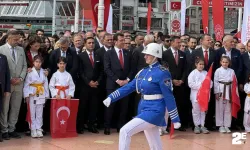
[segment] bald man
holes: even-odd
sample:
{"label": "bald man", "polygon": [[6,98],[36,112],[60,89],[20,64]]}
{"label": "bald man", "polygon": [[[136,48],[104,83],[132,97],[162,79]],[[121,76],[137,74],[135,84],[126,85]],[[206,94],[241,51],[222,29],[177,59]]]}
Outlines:
{"label": "bald man", "polygon": [[94,37],[93,33],[91,32],[87,32],[85,35],[85,39],[89,38],[90,37]]}
{"label": "bald man", "polygon": [[220,67],[220,59],[222,55],[223,54],[227,55],[231,60],[231,64],[230,66],[234,71],[237,77],[239,83],[240,83],[244,82],[240,78],[242,71],[242,64],[241,55],[240,51],[235,48],[233,48],[234,46],[233,36],[229,35],[226,35],[223,39],[223,47],[217,50],[217,51],[215,64],[217,69],[218,68]]}
{"label": "bald man", "polygon": [[241,43],[239,43],[235,46],[237,47],[235,48],[239,50],[241,54],[244,54],[246,51],[245,45]]}

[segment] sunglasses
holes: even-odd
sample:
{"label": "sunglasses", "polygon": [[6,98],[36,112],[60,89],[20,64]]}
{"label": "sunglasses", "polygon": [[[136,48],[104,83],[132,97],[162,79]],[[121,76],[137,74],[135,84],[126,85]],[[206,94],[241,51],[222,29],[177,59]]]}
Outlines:
{"label": "sunglasses", "polygon": [[165,42],[170,42],[170,40],[165,40]]}
{"label": "sunglasses", "polygon": [[214,44],[216,45],[214,46],[221,47],[221,45],[219,44]]}
{"label": "sunglasses", "polygon": [[105,30],[103,30],[98,30],[98,32],[101,32]]}

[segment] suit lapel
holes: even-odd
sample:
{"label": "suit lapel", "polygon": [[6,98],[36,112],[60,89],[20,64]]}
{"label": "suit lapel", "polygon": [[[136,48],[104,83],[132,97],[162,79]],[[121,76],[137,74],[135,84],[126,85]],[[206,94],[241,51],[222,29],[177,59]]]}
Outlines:
{"label": "suit lapel", "polygon": [[171,49],[169,49],[168,52],[170,56],[170,60],[168,60],[173,62],[171,63],[175,63],[173,64],[177,65],[175,61],[174,55]]}
{"label": "suit lapel", "polygon": [[204,59],[204,56],[202,48],[201,47],[198,51],[199,55],[201,58],[202,59]]}
{"label": "suit lapel", "polygon": [[123,50],[123,55],[124,63],[123,61],[124,65],[124,69],[128,67],[127,64],[127,62],[129,62],[128,58],[128,54],[126,50]]}
{"label": "suit lapel", "polygon": [[84,59],[87,61],[88,65],[92,67],[93,69],[93,67],[90,60],[89,56],[87,52],[87,50],[83,52],[84,54]]}

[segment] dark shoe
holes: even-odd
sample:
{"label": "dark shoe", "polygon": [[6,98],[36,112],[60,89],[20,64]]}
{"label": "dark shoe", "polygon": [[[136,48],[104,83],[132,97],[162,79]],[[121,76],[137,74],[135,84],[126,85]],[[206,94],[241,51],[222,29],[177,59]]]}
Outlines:
{"label": "dark shoe", "polygon": [[0,142],[3,142],[2,133],[0,133]]}
{"label": "dark shoe", "polygon": [[105,128],[104,131],[105,136],[106,135],[110,135],[110,128]]}
{"label": "dark shoe", "polygon": [[117,128],[117,133],[119,133],[120,132],[120,128]]}
{"label": "dark shoe", "polygon": [[99,132],[96,127],[92,126],[91,125],[88,129],[89,132],[95,133],[99,133]]}
{"label": "dark shoe", "polygon": [[2,138],[5,140],[10,140],[10,138],[8,132],[2,134]]}
{"label": "dark shoe", "polygon": [[78,128],[77,131],[78,134],[84,134],[84,129],[82,128]]}
{"label": "dark shoe", "polygon": [[12,138],[20,139],[22,137],[16,132],[9,132],[9,136]]}
{"label": "dark shoe", "polygon": [[181,127],[177,130],[185,132],[187,130],[183,127]]}

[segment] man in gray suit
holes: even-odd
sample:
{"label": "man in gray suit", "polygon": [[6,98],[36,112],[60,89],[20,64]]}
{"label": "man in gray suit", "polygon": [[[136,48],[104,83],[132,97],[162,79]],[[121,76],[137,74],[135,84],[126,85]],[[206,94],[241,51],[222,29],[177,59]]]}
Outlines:
{"label": "man in gray suit", "polygon": [[12,138],[21,138],[21,136],[15,132],[15,126],[17,122],[21,103],[22,102],[23,90],[23,81],[25,78],[27,70],[27,64],[25,55],[24,51],[22,47],[17,46],[20,38],[19,32],[17,31],[10,31],[6,34],[8,35],[6,44],[0,47],[0,54],[4,54],[7,58],[10,71],[11,81],[11,94],[6,96],[4,96],[0,118],[1,130],[3,139],[7,140],[11,137]]}

